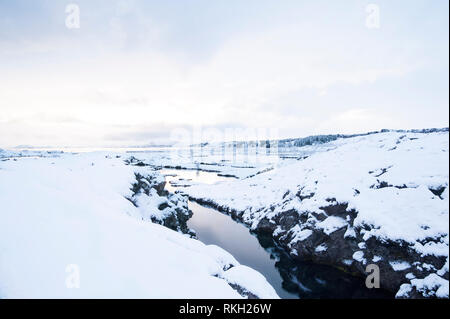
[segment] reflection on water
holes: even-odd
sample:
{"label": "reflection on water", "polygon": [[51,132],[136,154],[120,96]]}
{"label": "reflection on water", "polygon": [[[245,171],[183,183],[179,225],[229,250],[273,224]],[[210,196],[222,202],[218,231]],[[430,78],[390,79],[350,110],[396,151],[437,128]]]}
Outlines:
{"label": "reflection on water", "polygon": [[199,239],[206,244],[214,244],[224,249],[232,254],[241,264],[246,265],[262,273],[273,287],[274,287],[281,298],[298,298],[297,294],[293,294],[282,288],[283,279],[275,267],[276,259],[260,245],[257,238],[251,235],[247,227],[233,220],[228,216],[213,209],[204,207],[194,202],[190,202],[189,207],[193,212],[193,216],[188,222],[188,226],[196,231]]}
{"label": "reflection on water", "polygon": [[[188,222],[188,226],[196,231],[199,239],[206,244],[213,244],[223,248],[234,256],[241,264],[246,265],[262,273],[281,298],[393,298],[392,294],[379,290],[366,288],[363,279],[351,276],[332,267],[304,262],[294,261],[281,249],[277,248],[270,236],[252,234],[246,226],[234,220],[229,216],[221,213],[214,209],[202,206],[191,201],[188,206],[193,212],[193,216]],[[210,172],[182,170],[162,170],[161,172],[166,175],[166,179],[175,183],[189,181],[197,183],[213,184],[229,179]],[[166,188],[172,192],[178,188],[168,183]]]}
{"label": "reflection on water", "polygon": [[224,181],[228,181],[231,179],[227,177],[218,176],[216,173],[206,172],[198,170],[192,170],[170,169],[164,169],[160,171],[165,176],[166,180],[166,189],[171,192],[174,192],[179,188],[175,185],[184,186],[188,186],[193,183],[200,184],[213,184]]}
{"label": "reflection on water", "polygon": [[283,279],[282,288],[292,294],[296,294],[301,298],[394,298],[393,294],[384,290],[378,289],[369,289],[365,286],[364,279],[355,277],[345,273],[333,267],[307,262],[294,261],[285,251],[277,247],[270,236],[257,235],[258,240],[260,245],[278,257],[275,266]]}

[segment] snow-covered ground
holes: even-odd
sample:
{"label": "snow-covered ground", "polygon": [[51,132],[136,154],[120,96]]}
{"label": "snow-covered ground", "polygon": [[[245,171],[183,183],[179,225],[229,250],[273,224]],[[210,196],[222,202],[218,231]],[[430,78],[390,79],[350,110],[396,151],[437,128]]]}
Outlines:
{"label": "snow-covered ground", "polygon": [[[385,285],[389,288],[398,290],[398,297],[404,296],[414,288],[423,296],[448,297],[449,211],[449,132],[445,131],[432,133],[416,133],[388,132],[337,140],[326,144],[317,152],[304,159],[278,166],[272,170],[254,177],[212,185],[196,185],[182,189],[193,198],[212,205],[239,218],[255,230],[270,231],[279,242],[291,250],[291,254],[327,263],[334,263],[341,267],[352,265],[349,270],[364,273],[365,265],[377,261],[382,267],[381,276],[386,275]],[[398,246],[396,252],[400,260],[386,260],[385,265],[379,260],[392,258],[389,245]],[[394,265],[402,265],[402,270]],[[346,247],[338,246],[337,241]],[[399,282],[404,284],[400,290]],[[377,256],[384,252],[386,256]]]}
{"label": "snow-covered ground", "polygon": [[259,173],[260,172],[273,167],[273,163],[279,159],[275,156],[264,156],[253,154],[244,155],[241,150],[233,157],[233,150],[229,148],[225,150],[223,155],[221,150],[212,150],[198,148],[190,149],[181,148],[176,150],[129,152],[135,157],[142,161],[146,164],[154,167],[165,168],[193,170],[199,170],[207,172],[212,172],[223,175],[239,178],[245,178]]}
{"label": "snow-covered ground", "polygon": [[238,263],[232,256],[217,246],[208,246],[184,234],[172,230],[151,221],[164,218],[167,209],[182,208],[183,200],[179,198],[164,199],[152,191],[148,193],[133,193],[131,185],[136,184],[136,172],[152,176],[156,174],[147,168],[125,165],[123,157],[105,153],[61,154],[35,152],[23,154],[16,152],[0,151],[0,298],[238,298],[242,297],[232,286],[262,298],[277,298],[276,293],[261,274]]}
{"label": "snow-covered ground", "polygon": [[[221,148],[208,147],[201,149],[150,151],[115,154],[98,152],[77,154],[32,151],[26,152],[0,150],[0,297],[108,297],[203,298],[240,297],[238,292],[244,290],[259,297],[276,298],[276,293],[259,273],[237,263],[232,256],[216,246],[207,246],[189,237],[193,235],[184,225],[189,213],[185,194],[196,200],[213,206],[236,217],[257,232],[267,233],[295,259],[306,260],[328,264],[364,277],[367,264],[376,264],[380,267],[381,285],[402,297],[448,297],[449,285],[449,130],[429,130],[421,132],[383,132],[327,139],[319,145],[289,146],[280,154],[259,150],[254,154],[228,148],[226,156]],[[181,190],[179,194],[167,194],[161,186],[160,168],[198,169],[233,177],[215,184],[178,180],[171,188]],[[65,284],[73,269],[80,270],[80,289],[68,289]]]}

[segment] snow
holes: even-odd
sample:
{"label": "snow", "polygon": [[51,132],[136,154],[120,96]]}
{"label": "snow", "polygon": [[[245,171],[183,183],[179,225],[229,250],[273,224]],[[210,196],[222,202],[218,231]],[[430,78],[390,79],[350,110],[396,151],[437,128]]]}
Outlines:
{"label": "snow", "polygon": [[324,244],[322,244],[320,245],[315,248],[315,252],[322,252],[327,250],[327,246]]}
{"label": "snow", "polygon": [[[328,235],[346,226],[345,238],[356,237],[356,232],[360,233],[364,242],[374,237],[381,242],[402,243],[421,256],[449,257],[449,135],[448,130],[428,133],[390,131],[362,136],[335,140],[317,147],[317,152],[312,151],[316,146],[308,146],[308,157],[300,160],[274,163],[274,169],[250,178],[219,183],[211,186],[196,185],[182,190],[192,197],[202,199],[221,207],[225,210],[237,212],[252,229],[256,229],[262,218],[270,219],[291,209],[309,215],[307,222],[297,224],[285,231],[292,235],[291,244],[304,240],[312,234],[312,230],[321,230]],[[339,204],[348,204],[346,211],[355,213],[353,221],[336,216],[328,216],[325,220],[312,217],[312,213],[319,215],[324,213],[323,208]],[[439,196],[432,193],[438,189],[444,190]],[[444,276],[445,271],[434,272],[438,275]],[[365,262],[365,258],[357,258],[360,262]],[[281,230],[277,230],[277,235],[281,235]]]}
{"label": "snow", "polygon": [[353,260],[345,259],[341,261],[346,265],[351,265],[353,262]]}
{"label": "snow", "polygon": [[402,261],[390,261],[389,263],[394,270],[395,271],[402,271],[411,268],[411,266],[408,262]]}
{"label": "snow", "polygon": [[383,258],[380,256],[375,255],[372,259],[372,261],[376,263],[377,262],[382,260]]}
{"label": "snow", "polygon": [[364,257],[364,252],[362,251],[357,251],[353,254],[352,258],[357,261],[362,262],[364,264],[366,263],[366,259]]}
{"label": "snow", "polygon": [[312,230],[308,229],[307,229],[300,231],[296,231],[298,230],[294,228],[297,227],[299,228],[298,225],[292,229],[295,234],[295,236],[291,242],[302,241],[306,239],[313,234]]}
{"label": "snow", "polygon": [[429,274],[426,278],[422,279],[415,279],[411,280],[411,285],[421,292],[425,292],[425,295],[430,294],[434,294],[434,290],[436,290],[435,296],[441,298],[449,298],[449,282],[435,274]]}
{"label": "snow", "polygon": [[131,185],[136,182],[135,172],[140,169],[143,174],[144,168],[125,165],[122,158],[100,152],[80,154],[41,154],[37,157],[0,161],[0,298],[242,298],[230,285],[229,281],[268,298],[277,298],[276,293],[261,274],[238,263],[231,255],[216,246],[208,246],[187,236],[141,218],[143,209],[156,213],[159,198],[155,196],[149,197],[142,207],[136,207],[125,197],[132,197]]}
{"label": "snow", "polygon": [[223,249],[215,245],[207,245],[206,248],[207,251],[210,256],[214,257],[214,259],[220,262],[224,269],[228,269],[234,266],[240,265],[238,261],[229,253]]}
{"label": "snow", "polygon": [[276,293],[274,289],[268,289],[268,285],[264,278],[261,274],[246,266],[239,265],[223,273],[222,277],[228,282],[238,284],[245,289],[261,298],[266,299],[272,299],[277,297]]}
{"label": "snow", "polygon": [[[264,208],[279,204],[287,191],[292,201],[288,204],[300,211],[311,211],[320,212],[320,207],[329,205],[326,199],[337,198],[339,202],[348,202],[349,208],[359,211],[354,226],[375,225],[366,235],[366,239],[372,236],[404,240],[415,244],[418,240],[437,236],[442,237],[444,244],[448,247],[448,223],[441,222],[448,217],[448,201],[444,191],[443,199],[433,195],[429,188],[440,184],[448,189],[448,133],[421,134],[388,132],[366,136],[340,140],[330,143],[334,148],[327,151],[318,152],[301,161],[290,162],[266,173],[242,180],[220,183],[211,187],[197,185],[184,189],[190,196],[209,199],[223,207],[245,212],[244,218],[253,221],[259,220],[267,214]],[[415,246],[420,252],[440,255],[444,254],[443,248],[433,244],[428,247]],[[344,225],[339,219],[333,218],[328,221],[318,223],[318,227],[330,225]],[[315,195],[302,201],[294,200],[293,196],[300,189],[303,194]],[[408,188],[401,189],[394,187],[376,188],[381,180],[391,185]],[[385,173],[379,176],[380,169],[386,169]],[[354,189],[358,189],[359,193],[355,196]]]}
{"label": "snow", "polygon": [[366,246],[365,242],[360,242],[359,244],[358,242],[358,247],[361,249],[365,249],[366,247]]}
{"label": "snow", "polygon": [[[132,154],[153,167],[178,167],[191,170],[199,169],[237,177],[216,183],[185,181],[188,186],[177,188],[191,197],[204,200],[239,215],[250,228],[255,229],[263,218],[273,223],[273,218],[293,209],[306,218],[307,222],[299,222],[286,229],[277,224],[273,236],[289,238],[289,249],[298,242],[307,240],[315,232],[336,236],[346,227],[344,238],[358,238],[358,251],[352,252],[354,260],[342,259],[343,264],[374,262],[390,262],[393,270],[401,271],[411,268],[408,272],[427,270],[423,278],[405,278],[406,284],[399,286],[398,296],[407,295],[413,288],[426,295],[448,296],[448,281],[444,278],[448,270],[449,234],[449,130],[425,133],[390,131],[347,138],[328,138],[330,142],[291,149],[287,147],[285,152],[297,155],[283,161],[275,156],[243,157],[238,154],[236,159],[224,159],[211,147],[199,152],[137,152]],[[171,243],[173,252],[188,255],[191,245],[195,245],[196,257],[186,262],[186,268],[203,265],[193,272],[198,275],[200,284],[190,288],[183,284],[172,293],[178,297],[191,289],[198,292],[191,294],[201,297],[211,290],[220,295],[237,294],[226,282],[224,273],[241,269],[231,257],[216,251],[188,238],[152,223],[148,219],[163,220],[170,211],[151,209],[167,200],[154,192],[147,196],[136,195],[137,208],[124,198],[131,195],[129,188],[135,180],[134,172],[141,169],[146,173],[149,167],[138,168],[123,165],[123,159],[105,158],[103,154],[75,154],[47,153],[0,150],[0,217],[7,216],[0,226],[0,257],[7,257],[21,264],[40,261],[39,253],[44,253],[43,264],[65,245],[83,262],[88,262],[94,251],[113,257],[122,253],[98,248],[105,236],[114,230],[125,237],[125,230],[116,230],[114,226],[104,227],[126,217],[125,228],[129,230],[137,228],[146,230],[135,231],[124,241],[162,259],[165,255],[152,245]],[[383,256],[370,256],[367,242],[371,239],[403,246],[424,258],[430,256],[448,260],[443,267],[426,267],[420,258],[409,263],[409,268],[400,260],[389,260]],[[338,217],[327,213],[326,208],[334,205],[345,205],[346,211]],[[171,273],[178,274],[183,271],[166,261],[158,261]],[[22,249],[15,253],[6,243],[16,242]],[[0,296],[6,291],[7,282],[0,277]],[[23,255],[23,251],[32,251],[31,247],[38,252],[33,258]],[[140,256],[137,261],[141,266],[152,261]],[[118,273],[123,276],[121,269],[112,267],[107,273]],[[8,275],[20,282],[19,275],[12,276],[13,270],[8,269]],[[26,238],[28,232],[36,237],[36,243]],[[73,263],[71,255],[66,252],[67,258],[65,265]],[[171,295],[168,288],[161,288],[162,295]],[[0,258],[0,276],[6,267]],[[34,272],[19,265],[18,271]],[[79,226],[79,233],[74,234],[73,225]],[[162,285],[161,279],[155,279],[156,287]],[[148,296],[147,288],[142,285],[143,295]],[[49,238],[63,238],[54,244]],[[433,194],[437,190],[444,190],[440,195]],[[285,146],[296,142],[286,140]],[[101,263],[100,256],[92,262]],[[201,271],[209,261],[212,265]],[[174,198],[173,205],[182,203]],[[208,290],[206,281],[212,285]],[[97,245],[87,245],[92,241]]]}
{"label": "snow", "polygon": [[412,286],[409,284],[402,284],[397,292],[395,297],[398,298],[407,298],[409,294],[412,290]]}
{"label": "snow", "polygon": [[[447,237],[446,240],[448,248],[448,225],[442,223],[442,219],[448,214],[448,208],[444,200],[436,199],[426,186],[422,185],[416,188],[394,189],[388,187],[377,190],[369,190],[359,196],[358,203],[359,214],[354,223],[356,226],[365,224],[374,225],[383,225],[379,228],[373,228],[365,234],[366,240],[372,236],[386,238],[393,240],[401,239],[412,243],[419,239],[425,239],[429,237],[435,237],[445,233]],[[445,255],[445,251],[435,253],[430,246],[429,254]],[[418,246],[417,249],[427,253],[427,249]],[[422,214],[411,214],[411,212],[427,212]],[[425,224],[427,229],[423,229]]]}
{"label": "snow", "polygon": [[[132,197],[133,202],[136,204],[141,218],[154,221],[157,221],[162,224],[165,219],[174,214],[174,209],[178,209],[179,213],[183,211],[188,214],[187,198],[179,194],[171,194],[167,197],[158,195],[158,194],[155,188],[151,188],[149,194],[141,193],[137,194]],[[162,210],[154,208],[158,208],[162,205],[168,206]],[[141,179],[141,181],[145,181],[148,185],[148,183],[145,179]]]}
{"label": "snow", "polygon": [[343,219],[339,217],[331,216],[321,222],[316,224],[317,227],[321,229],[328,235],[342,228],[347,226],[347,222]]}
{"label": "snow", "polygon": [[344,238],[356,238],[356,233],[353,227],[348,227],[344,235]]}
{"label": "snow", "polygon": [[441,198],[448,201],[449,199],[449,188],[447,187],[441,195]]}
{"label": "snow", "polygon": [[414,274],[412,273],[407,273],[405,276],[405,278],[410,279],[410,280],[416,278]]}
{"label": "snow", "polygon": [[259,173],[259,172],[272,169],[274,164],[279,158],[272,156],[258,156],[254,154],[243,155],[241,151],[236,155],[232,149],[227,148],[223,151],[209,147],[199,148],[200,147],[188,148],[183,147],[160,152],[129,152],[134,156],[142,160],[147,164],[156,167],[163,167],[167,169],[182,169],[192,171],[200,170],[206,172],[213,172],[238,178],[245,178]]}
{"label": "snow", "polygon": [[421,293],[426,297],[449,298],[449,282],[441,277],[435,274],[431,274],[423,279],[412,279],[409,284],[403,284],[400,288],[396,295],[396,298],[404,297],[408,297],[408,295],[412,290],[414,288]]}

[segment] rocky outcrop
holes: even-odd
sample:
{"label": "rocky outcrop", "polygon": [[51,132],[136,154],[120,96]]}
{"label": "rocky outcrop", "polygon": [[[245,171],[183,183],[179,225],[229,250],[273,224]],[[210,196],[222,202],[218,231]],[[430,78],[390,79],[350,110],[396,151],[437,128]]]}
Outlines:
{"label": "rocky outcrop", "polygon": [[[148,171],[147,173],[139,172],[134,173],[136,181],[131,186],[132,196],[128,198],[141,212],[141,219],[149,219],[153,222],[163,225],[173,230],[187,234],[192,237],[196,236],[194,231],[187,226],[188,219],[192,216],[192,212],[188,207],[188,197],[180,194],[172,194],[165,190],[165,179],[156,171]],[[136,166],[143,166],[138,164]]]}
{"label": "rocky outcrop", "polygon": [[409,297],[448,298],[449,285],[448,260],[449,231],[448,220],[449,183],[448,178],[448,129],[432,129],[415,131],[390,131],[360,135],[330,142],[322,147],[312,147],[309,157],[304,160],[282,164],[274,171],[234,182],[217,184],[212,187],[193,186],[185,191],[200,203],[207,204],[226,213],[248,225],[251,230],[261,234],[267,234],[295,260],[330,265],[364,279],[367,265],[376,264],[380,271],[381,287],[394,293],[399,298]]}
{"label": "rocky outcrop", "polygon": [[[366,268],[368,264],[376,264],[380,270],[380,284],[382,289],[392,292],[392,296],[397,293],[396,298],[425,298],[440,297],[438,290],[446,282],[441,282],[439,278],[449,279],[448,259],[442,256],[424,255],[419,254],[410,244],[403,241],[384,240],[374,237],[363,239],[364,234],[369,231],[371,226],[356,227],[352,224],[358,214],[357,210],[348,210],[348,203],[339,203],[330,198],[330,206],[321,207],[323,213],[309,212],[300,212],[294,209],[279,212],[271,218],[262,218],[256,226],[244,218],[244,213],[216,203],[210,200],[190,197],[190,199],[228,214],[233,218],[251,227],[257,236],[269,236],[277,247],[283,249],[293,261],[301,262],[311,262],[331,266],[354,276],[361,277],[362,282],[367,275]],[[417,278],[428,278],[430,275],[435,281],[427,285],[417,279],[416,286],[407,283]],[[328,228],[321,224],[331,217],[338,222]],[[438,269],[441,276],[435,279],[435,273]],[[266,209],[274,211],[275,207],[270,207]],[[440,240],[431,237],[429,241]],[[390,294],[380,294],[384,297]],[[310,198],[307,194],[303,197]]]}
{"label": "rocky outcrop", "polygon": [[241,286],[240,286],[236,284],[229,284],[232,288],[238,292],[239,294],[245,298],[250,299],[260,299],[260,298],[251,292],[247,290]]}
{"label": "rocky outcrop", "polygon": [[[422,255],[412,248],[410,244],[404,241],[384,240],[374,237],[364,239],[364,234],[371,229],[371,225],[354,226],[353,221],[359,213],[353,210],[348,210],[346,203],[332,202],[328,207],[322,207],[324,213],[320,214],[307,212],[298,212],[293,209],[279,213],[271,219],[264,218],[257,225],[255,231],[272,235],[275,241],[288,252],[292,258],[296,260],[307,261],[334,266],[354,275],[362,277],[367,276],[366,267],[370,264],[376,264],[380,270],[380,287],[396,293],[401,285],[414,278],[425,278],[438,270],[443,268],[446,262],[446,258],[442,256],[438,257],[431,255]],[[330,217],[335,219],[335,223],[328,228],[324,225]],[[448,280],[448,270],[443,273],[443,277]],[[435,296],[430,290],[427,297]],[[422,294],[410,294],[416,297]]]}

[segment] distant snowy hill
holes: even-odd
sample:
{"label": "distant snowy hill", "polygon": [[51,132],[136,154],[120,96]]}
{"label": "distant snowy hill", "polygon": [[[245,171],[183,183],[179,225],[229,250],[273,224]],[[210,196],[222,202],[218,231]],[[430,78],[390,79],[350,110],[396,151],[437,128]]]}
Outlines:
{"label": "distant snowy hill", "polygon": [[[307,157],[250,178],[208,186],[197,185],[184,189],[192,198],[200,202],[209,204],[240,219],[256,231],[269,234],[296,259],[313,261],[332,265],[356,274],[365,275],[366,264],[376,263],[380,268],[382,286],[397,293],[397,297],[448,297],[449,285],[448,259],[449,247],[449,138],[448,129],[418,131],[389,131],[365,134],[343,138],[333,138],[321,150]],[[284,142],[294,146],[297,141],[293,140]],[[305,145],[315,144],[308,140]]]}

